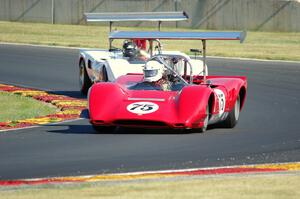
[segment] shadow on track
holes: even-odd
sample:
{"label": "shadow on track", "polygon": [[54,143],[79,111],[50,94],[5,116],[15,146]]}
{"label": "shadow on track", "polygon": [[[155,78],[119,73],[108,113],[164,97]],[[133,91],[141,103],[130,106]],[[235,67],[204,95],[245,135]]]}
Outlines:
{"label": "shadow on track", "polygon": [[[100,131],[96,131],[88,121],[89,117],[89,114],[87,109],[85,109],[81,112],[80,116],[81,120],[80,124],[50,124],[44,126],[46,126],[52,127],[57,129],[49,130],[47,131],[51,133],[74,134],[134,134],[157,135],[170,135],[175,134],[173,135],[183,134],[181,135],[190,134],[204,134],[195,129],[171,129],[167,128],[163,129],[147,128],[142,128],[122,127],[118,127],[114,130],[112,131],[106,130]],[[68,96],[80,99],[87,97],[83,95],[82,96],[81,92],[75,91],[56,91],[52,92],[55,94],[59,94]],[[210,125],[206,130],[210,131],[216,128],[222,128],[222,126],[220,125]]]}
{"label": "shadow on track", "polygon": [[[176,135],[180,134],[184,135],[189,134],[203,134],[199,130],[195,129],[177,129],[165,128],[161,129],[151,128],[142,128],[136,127],[138,128],[128,127],[116,127],[114,131],[108,130],[98,131],[94,129],[90,123],[88,122],[89,118],[89,114],[87,109],[85,109],[80,113],[81,122],[76,122],[79,124],[72,124],[64,123],[56,124],[52,124],[44,125],[55,128],[57,129],[53,130],[49,130],[47,131],[51,133],[74,134],[128,134],[134,134],[157,135],[172,135],[172,134]],[[207,129],[210,133],[213,129],[224,128],[221,124],[216,124],[212,125],[210,125]],[[72,92],[69,94],[74,96],[74,93],[77,94]],[[204,132],[204,134],[205,134],[209,132]]]}
{"label": "shadow on track", "polygon": [[97,132],[93,130],[92,126],[90,125],[72,124],[47,124],[49,125],[44,125],[48,127],[54,127],[48,129],[47,132],[52,133],[70,134],[97,134]]}
{"label": "shadow on track", "polygon": [[198,133],[201,134],[201,133],[194,131],[179,130],[169,129],[152,129],[138,128],[118,127],[113,131],[103,131],[99,132],[93,129],[92,125],[88,124],[54,124],[52,125],[45,125],[51,127],[52,126],[56,129],[49,129],[48,132],[52,133],[73,134],[100,134],[98,135],[105,134],[117,135],[128,134],[134,134],[155,135],[175,135],[184,134],[182,135]]}
{"label": "shadow on track", "polygon": [[[58,128],[60,129],[52,130],[48,130],[48,132],[53,133],[74,134],[135,134],[156,135],[170,135],[175,134],[173,135],[184,134],[203,134],[196,129],[172,129],[166,128],[162,129],[150,128],[144,128],[120,127],[116,127],[116,129],[112,131],[106,130],[100,131],[96,131],[88,121],[89,117],[88,109],[84,109],[80,114],[80,118],[83,119],[81,123],[85,123],[83,124],[50,124],[45,126],[47,126],[60,127]],[[210,125],[212,126],[208,126],[207,130],[210,131],[216,128],[222,128],[221,126],[215,125]],[[69,127],[66,129],[67,128],[59,128],[61,127]]]}

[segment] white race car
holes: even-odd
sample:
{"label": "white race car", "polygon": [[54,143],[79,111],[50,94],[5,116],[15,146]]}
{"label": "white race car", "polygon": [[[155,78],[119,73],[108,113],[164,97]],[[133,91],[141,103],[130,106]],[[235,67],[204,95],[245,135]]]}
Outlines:
{"label": "white race car", "polygon": [[[178,51],[162,51],[162,45],[159,39],[152,35],[147,35],[147,32],[127,32],[115,31],[109,34],[109,50],[99,49],[93,49],[89,50],[85,49],[81,49],[79,53],[79,77],[80,89],[83,94],[87,94],[88,90],[94,82],[107,82],[105,81],[113,82],[120,76],[132,73],[143,73],[143,67],[146,61],[153,56],[159,54],[174,55],[175,58],[176,55],[186,57],[192,64],[192,75],[200,75],[207,74],[207,68],[202,66],[205,65],[200,59],[192,59],[187,55]],[[162,12],[148,13],[142,12],[144,13],[97,13],[85,14],[86,18],[88,22],[97,22],[110,21],[110,29],[113,21],[158,21],[160,31],[161,21],[172,21],[187,20],[188,18],[185,12]],[[117,48],[113,46],[113,41],[117,39],[123,40],[123,44],[121,47]],[[175,64],[180,68],[176,69],[182,74],[184,74],[184,68],[183,64],[177,63]],[[201,51],[193,48],[191,52],[198,53]]]}

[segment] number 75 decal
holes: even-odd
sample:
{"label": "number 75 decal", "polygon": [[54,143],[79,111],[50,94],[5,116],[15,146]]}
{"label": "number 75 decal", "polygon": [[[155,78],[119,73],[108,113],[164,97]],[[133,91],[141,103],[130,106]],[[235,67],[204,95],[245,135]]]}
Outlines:
{"label": "number 75 decal", "polygon": [[224,113],[226,104],[226,100],[225,95],[223,91],[219,89],[214,89],[214,90],[217,95],[219,103],[219,116],[222,117],[220,116]]}
{"label": "number 75 decal", "polygon": [[135,102],[133,103],[128,105],[127,108],[128,111],[139,115],[152,113],[158,110],[159,108],[160,107],[156,104],[151,102]]}

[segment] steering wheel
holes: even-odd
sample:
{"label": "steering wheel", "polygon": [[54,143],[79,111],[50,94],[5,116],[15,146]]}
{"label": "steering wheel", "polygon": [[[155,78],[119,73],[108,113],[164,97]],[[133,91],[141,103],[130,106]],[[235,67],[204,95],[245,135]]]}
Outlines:
{"label": "steering wheel", "polygon": [[120,51],[122,52],[123,50],[121,48],[113,47],[109,49],[109,52],[113,52]]}

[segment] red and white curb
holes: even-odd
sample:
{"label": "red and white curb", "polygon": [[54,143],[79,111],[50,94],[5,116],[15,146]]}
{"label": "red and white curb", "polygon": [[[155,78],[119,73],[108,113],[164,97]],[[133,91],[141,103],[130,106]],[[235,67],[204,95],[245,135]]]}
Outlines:
{"label": "red and white curb", "polygon": [[0,84],[0,92],[7,92],[15,94],[33,98],[39,101],[52,104],[52,105],[56,106],[59,111],[53,114],[32,118],[19,120],[11,121],[0,122],[0,131],[12,129],[24,128],[36,125],[40,125],[44,124],[62,122],[62,121],[78,119],[83,109],[85,109],[87,105],[87,101],[82,99],[78,99],[62,95],[51,94],[47,92],[35,89],[21,87],[4,84]]}
{"label": "red and white curb", "polygon": [[131,173],[111,174],[100,175],[80,176],[62,177],[46,178],[32,179],[10,180],[0,180],[0,186],[9,186],[32,185],[57,184],[70,183],[90,182],[113,181],[135,180],[150,179],[158,179],[174,177],[197,176],[211,175],[234,174],[272,173],[281,172],[296,171],[300,171],[300,162],[294,162],[292,163],[264,164],[253,165],[235,166],[225,167],[205,168],[201,168],[178,170],[152,171],[148,172],[135,172]]}

